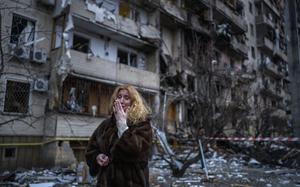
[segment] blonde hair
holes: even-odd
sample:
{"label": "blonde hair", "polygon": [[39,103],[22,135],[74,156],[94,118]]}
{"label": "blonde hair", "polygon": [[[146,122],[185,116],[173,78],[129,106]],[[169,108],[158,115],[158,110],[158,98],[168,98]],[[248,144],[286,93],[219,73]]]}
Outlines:
{"label": "blonde hair", "polygon": [[127,90],[129,94],[131,101],[131,105],[127,114],[128,116],[128,120],[134,124],[144,121],[148,118],[151,113],[151,110],[145,102],[139,93],[133,86],[129,85],[123,85],[116,87],[112,95],[110,103],[110,110],[112,113],[113,109],[112,111],[114,101],[117,99],[117,96],[120,90]]}

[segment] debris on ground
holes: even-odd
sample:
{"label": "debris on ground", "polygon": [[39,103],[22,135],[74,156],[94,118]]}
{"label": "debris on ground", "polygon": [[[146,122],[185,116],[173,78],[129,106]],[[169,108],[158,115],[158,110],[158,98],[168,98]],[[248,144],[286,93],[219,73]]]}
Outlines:
{"label": "debris on ground", "polygon": [[[202,187],[206,186],[219,187],[230,186],[243,187],[266,186],[274,187],[287,186],[300,186],[300,170],[281,166],[269,165],[259,161],[256,159],[243,154],[228,154],[224,152],[220,153],[209,147],[209,151],[205,153],[206,163],[208,171],[208,178],[207,178],[200,162],[200,161],[190,166],[186,171],[183,177],[177,178],[172,176],[172,172],[168,163],[159,155],[153,155],[153,156],[149,164],[150,172],[150,186],[153,187]],[[95,186],[96,180],[85,173],[86,167],[82,163],[74,167],[66,168],[38,169],[34,169],[30,170],[20,169],[10,172],[7,171],[0,174],[0,186],[42,187],[83,186]],[[179,158],[184,156],[184,151],[181,153],[176,153]]]}

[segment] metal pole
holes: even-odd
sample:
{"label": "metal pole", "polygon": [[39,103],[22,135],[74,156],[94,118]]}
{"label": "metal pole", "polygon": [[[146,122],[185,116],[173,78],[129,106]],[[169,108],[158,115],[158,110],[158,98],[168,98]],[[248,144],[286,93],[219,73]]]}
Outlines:
{"label": "metal pole", "polygon": [[203,165],[206,176],[207,180],[208,178],[208,173],[205,159],[203,150],[202,143],[200,139],[198,139],[199,146],[200,148],[201,158]]}

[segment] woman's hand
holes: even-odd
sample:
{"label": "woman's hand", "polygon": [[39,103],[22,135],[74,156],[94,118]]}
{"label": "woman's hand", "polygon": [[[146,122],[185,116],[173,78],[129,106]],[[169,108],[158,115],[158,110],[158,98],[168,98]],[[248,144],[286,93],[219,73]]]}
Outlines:
{"label": "woman's hand", "polygon": [[127,122],[127,114],[128,108],[125,112],[123,109],[119,100],[116,100],[114,103],[113,109],[116,120],[116,124],[118,129],[118,136],[121,137],[124,132],[128,129]]}
{"label": "woman's hand", "polygon": [[108,156],[107,156],[104,154],[100,154],[96,157],[97,163],[101,166],[107,166],[109,164],[109,160]]}
{"label": "woman's hand", "polygon": [[117,121],[125,123],[123,122],[126,122],[127,118],[127,111],[129,110],[124,111],[121,104],[119,100],[116,100],[114,103],[113,110]]}

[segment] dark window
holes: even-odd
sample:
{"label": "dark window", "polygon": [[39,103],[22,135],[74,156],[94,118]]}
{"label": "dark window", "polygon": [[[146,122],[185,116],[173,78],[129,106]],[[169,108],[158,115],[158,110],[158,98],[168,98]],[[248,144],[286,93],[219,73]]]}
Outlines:
{"label": "dark window", "polygon": [[249,92],[245,91],[243,93],[243,101],[246,102],[247,102],[248,98],[248,93]]}
{"label": "dark window", "polygon": [[254,59],[256,55],[255,54],[255,48],[253,47],[251,47],[251,54]]}
{"label": "dark window", "polygon": [[132,67],[136,67],[138,66],[137,61],[137,55],[135,53],[131,53],[123,50],[118,49],[117,56],[119,64],[120,63],[132,66]]}
{"label": "dark window", "polygon": [[273,100],[271,102],[271,106],[273,107],[277,107],[277,102]]}
{"label": "dark window", "polygon": [[16,148],[5,148],[4,151],[4,159],[12,159],[16,158]]}
{"label": "dark window", "polygon": [[250,24],[250,31],[252,36],[254,36],[254,28],[253,24]]}
{"label": "dark window", "polygon": [[188,89],[188,91],[194,92],[195,90],[195,78],[193,76],[189,75],[187,75]]}
{"label": "dark window", "polygon": [[81,52],[88,53],[90,52],[90,50],[89,46],[90,40],[84,37],[74,34],[73,41],[73,49]]}
{"label": "dark window", "polygon": [[130,57],[130,64],[128,65],[135,67],[137,67],[137,55],[136,54],[132,54],[131,52]]}
{"label": "dark window", "polygon": [[249,11],[252,15],[253,12],[253,9],[252,4],[253,3],[249,2]]}
{"label": "dark window", "polygon": [[190,125],[192,125],[193,121],[194,121],[194,117],[193,110],[192,108],[188,108],[187,111],[187,120]]}
{"label": "dark window", "polygon": [[127,52],[122,50],[118,50],[117,56],[118,60],[118,62],[124,64],[128,65],[128,53]]}
{"label": "dark window", "polygon": [[5,101],[4,108],[4,112],[27,113],[28,113],[29,103],[30,85],[29,83],[25,83],[13,81],[8,80],[7,83],[6,88]]}
{"label": "dark window", "polygon": [[11,31],[10,43],[12,43],[20,45],[34,40],[35,28],[35,22],[24,17],[16,14],[13,14],[12,26]]}

